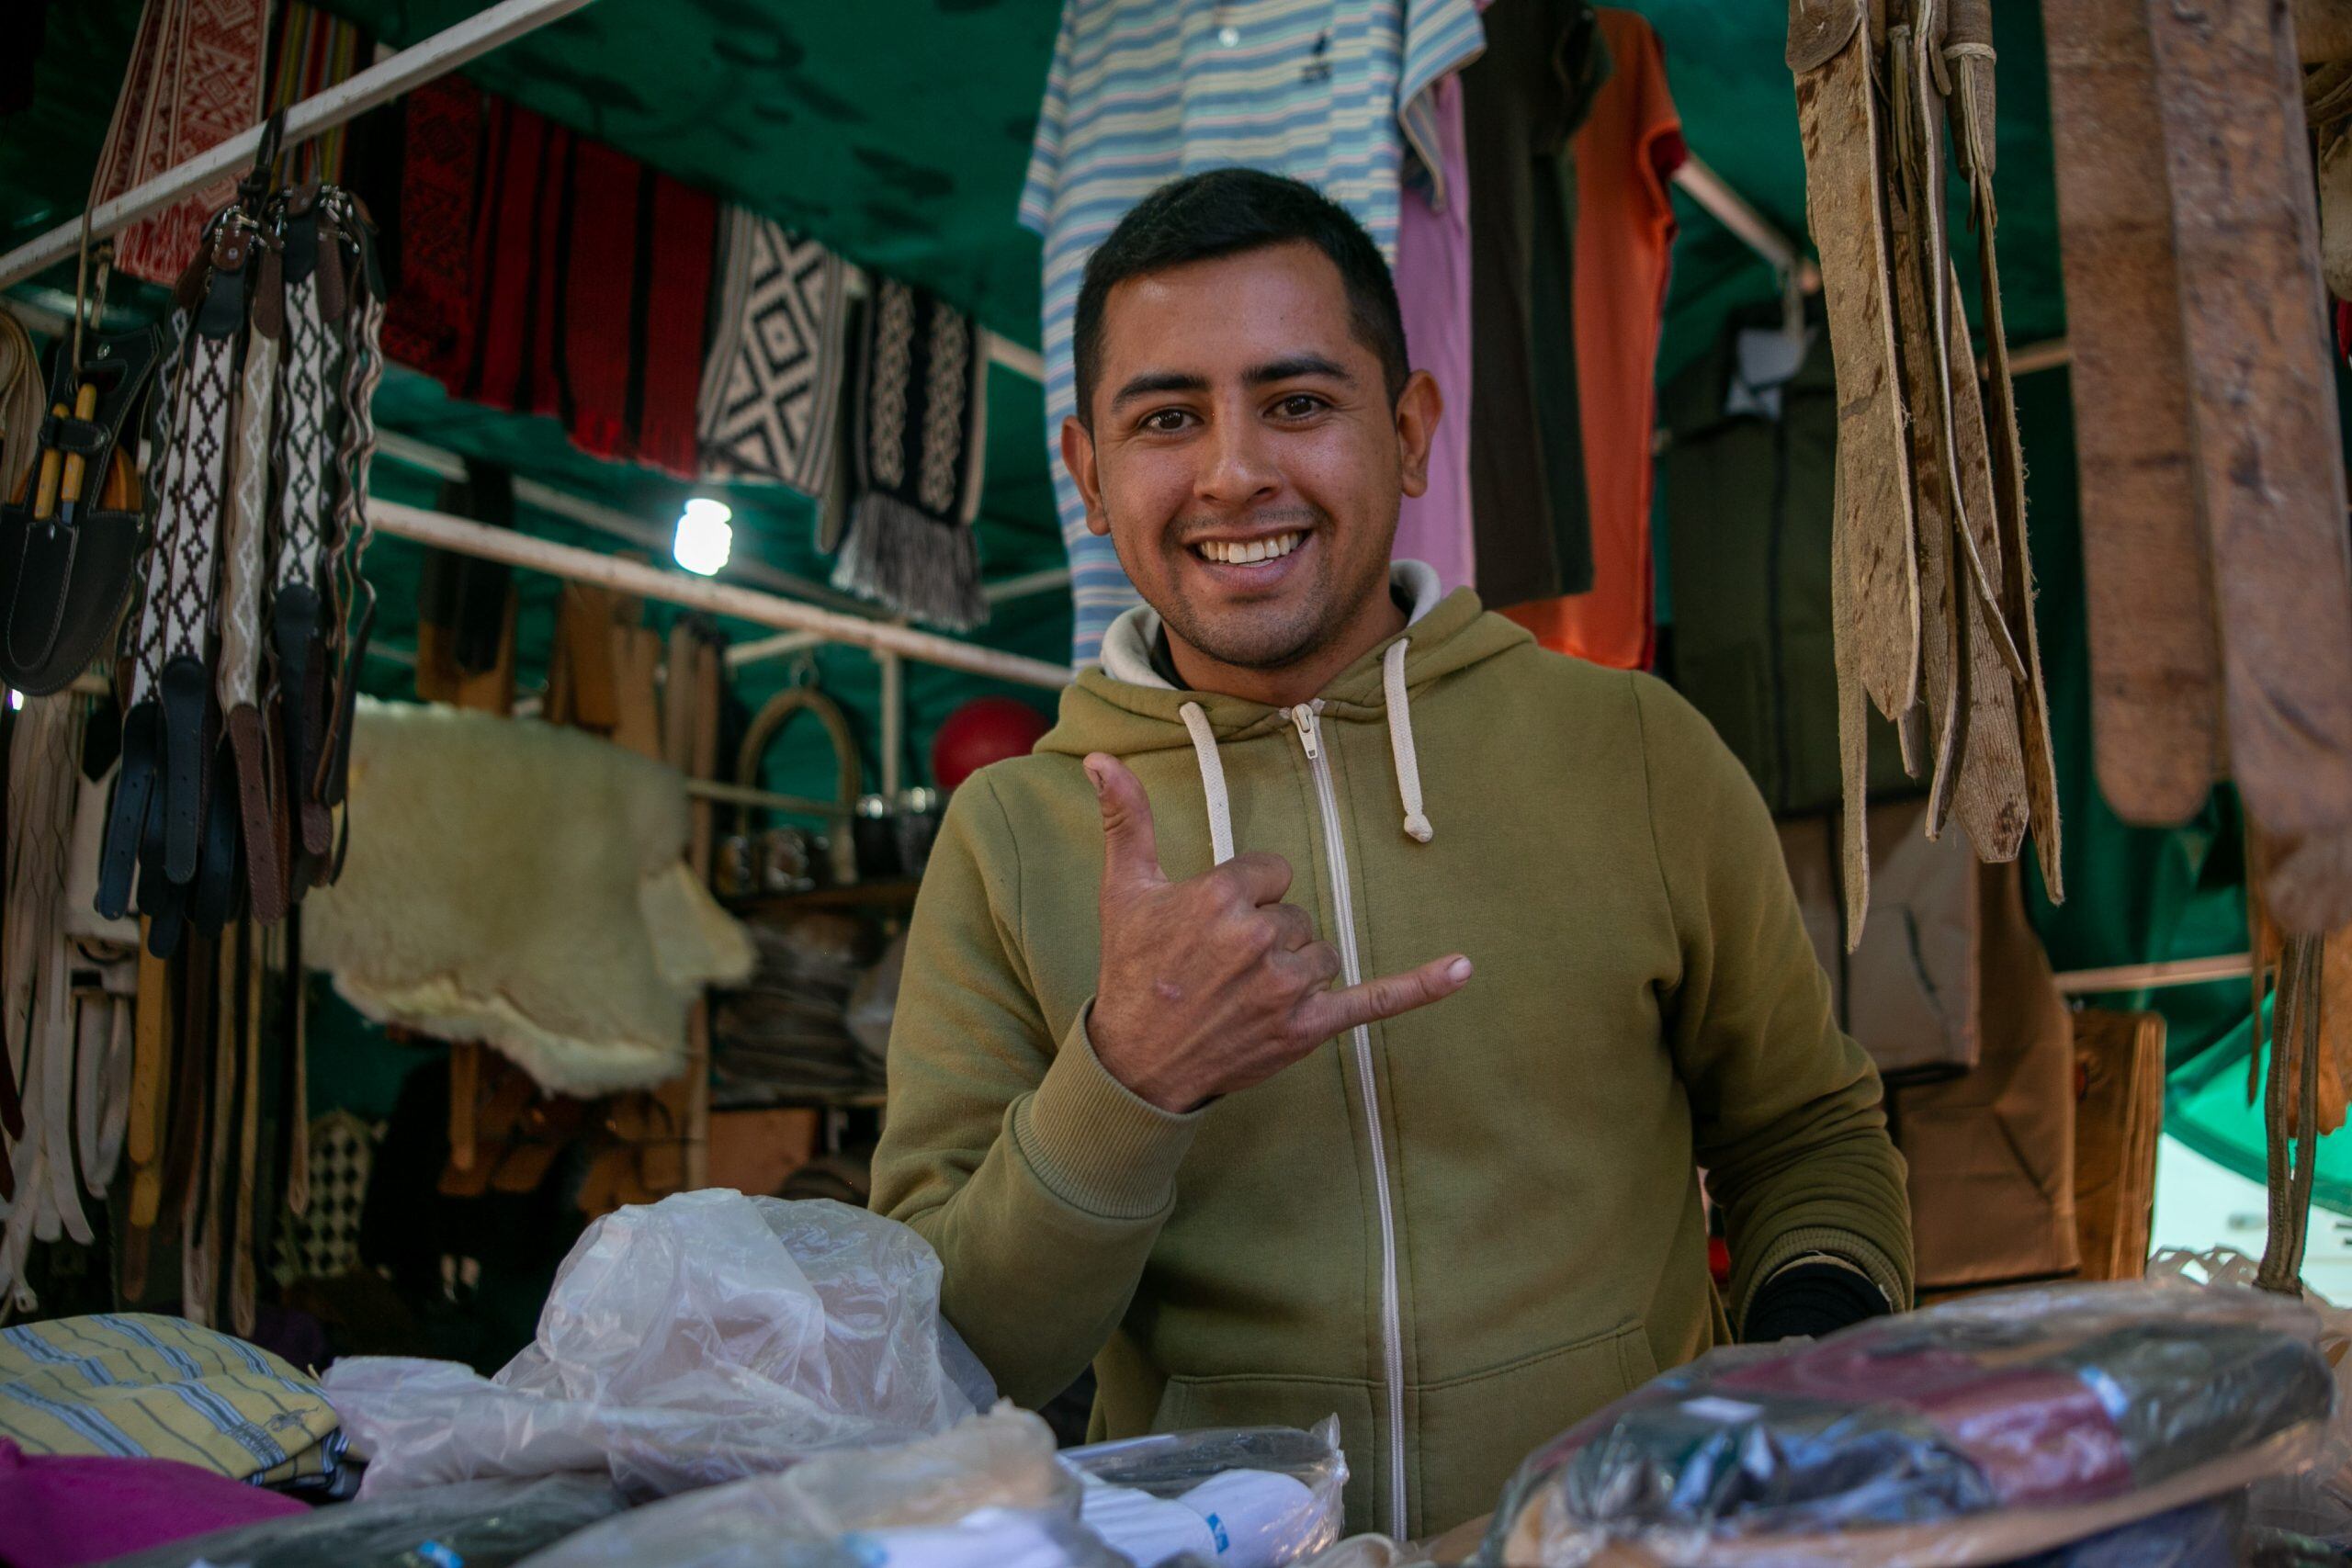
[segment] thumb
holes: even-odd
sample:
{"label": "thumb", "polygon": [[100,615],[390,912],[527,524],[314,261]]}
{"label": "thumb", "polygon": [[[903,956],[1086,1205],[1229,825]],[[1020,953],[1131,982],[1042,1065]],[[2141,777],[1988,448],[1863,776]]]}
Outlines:
{"label": "thumb", "polygon": [[1456,954],[1431,961],[1414,969],[1369,980],[1356,986],[1312,998],[1302,1020],[1310,1025],[1318,1038],[1329,1039],[1361,1026],[1389,1018],[1440,1001],[1464,987],[1471,976],[1472,965],[1468,958]]}
{"label": "thumb", "polygon": [[1117,759],[1102,752],[1087,755],[1083,765],[1098,795],[1104,836],[1104,863],[1102,885],[1104,891],[1165,884],[1166,879],[1159,859],[1152,814],[1145,789],[1128,768]]}

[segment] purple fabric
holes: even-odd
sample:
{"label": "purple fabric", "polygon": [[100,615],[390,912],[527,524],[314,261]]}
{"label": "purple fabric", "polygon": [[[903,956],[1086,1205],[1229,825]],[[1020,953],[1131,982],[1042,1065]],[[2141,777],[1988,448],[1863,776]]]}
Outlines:
{"label": "purple fabric", "polygon": [[14,1568],[74,1568],[211,1531],[308,1511],[304,1504],[180,1461],[158,1459],[27,1455],[13,1442],[0,1438],[0,1562]]}
{"label": "purple fabric", "polygon": [[1423,496],[1403,498],[1392,558],[1421,560],[1435,570],[1446,592],[1475,583],[1475,560],[1468,459],[1471,409],[1471,317],[1468,182],[1460,78],[1450,73],[1430,88],[1440,155],[1434,190],[1409,180],[1401,195],[1395,276],[1412,367],[1429,371],[1438,382],[1444,406],[1429,454],[1429,489]]}

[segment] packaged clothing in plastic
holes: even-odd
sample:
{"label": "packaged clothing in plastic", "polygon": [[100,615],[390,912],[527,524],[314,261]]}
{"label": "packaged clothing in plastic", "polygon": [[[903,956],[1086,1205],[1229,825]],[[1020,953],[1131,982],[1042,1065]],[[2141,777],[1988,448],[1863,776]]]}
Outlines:
{"label": "packaged clothing in plastic", "polygon": [[1220,1568],[1284,1568],[1335,1543],[1341,1522],[1340,1495],[1347,1473],[1335,1417],[1310,1432],[1286,1427],[1224,1428],[1157,1435],[1073,1449],[1060,1459],[1087,1483],[1080,1509],[1084,1524],[1136,1568],[1191,1559]]}
{"label": "packaged clothing in plastic", "polygon": [[1078,1483],[1056,1461],[1052,1432],[1038,1416],[1004,1404],[939,1435],[893,1448],[820,1455],[783,1473],[760,1476],[656,1502],[583,1531],[531,1560],[530,1568],[828,1568],[836,1562],[865,1568],[887,1562],[942,1568],[965,1562],[1118,1567],[1078,1529]]}
{"label": "packaged clothing in plastic", "polygon": [[295,1517],[212,1532],[116,1561],[109,1568],[506,1568],[543,1547],[616,1513],[624,1500],[601,1474],[469,1482],[312,1510]]}
{"label": "packaged clothing in plastic", "polygon": [[2316,1454],[2336,1397],[2312,1310],[2302,1303],[2252,1291],[2134,1282],[1996,1292],[1871,1322],[1817,1341],[1719,1350],[1623,1398],[1532,1454],[1509,1487],[1487,1546],[1491,1559],[1510,1564],[1867,1562],[1891,1568],[2006,1562],[2075,1541],[2302,1466]]}
{"label": "packaged clothing in plastic", "polygon": [[2010,1563],[2007,1568],[2237,1568],[2245,1543],[2245,1504],[2239,1495],[2181,1507]]}
{"label": "packaged clothing in plastic", "polygon": [[783,1469],[815,1452],[901,1442],[944,1430],[994,1398],[970,1353],[949,1343],[939,1314],[940,1262],[924,1240],[899,1223],[830,1201],[793,1202],[708,1189],[620,1210],[590,1225],[560,1269],[532,1342],[492,1380],[450,1362],[364,1357],[338,1362],[323,1382],[357,1454],[369,1461],[362,1495],[485,1476],[604,1471],[633,1496],[662,1495]]}
{"label": "packaged clothing in plastic", "polygon": [[[2303,1299],[2319,1314],[2319,1348],[2334,1371],[2337,1390],[2336,1410],[2315,1462],[2301,1473],[2264,1477],[2249,1492],[2249,1526],[2252,1530],[2303,1538],[2327,1547],[2352,1548],[2352,1311],[2337,1307],[2306,1288]],[[2201,1252],[2168,1248],[2149,1259],[2145,1273],[2150,1280],[2181,1280],[2218,1285],[2250,1286],[2259,1269],[2256,1260],[2235,1248],[2219,1247]]]}
{"label": "packaged clothing in plastic", "polygon": [[1434,1560],[1426,1550],[1410,1544],[1402,1545],[1382,1535],[1369,1534],[1345,1538],[1309,1559],[1303,1560],[1300,1568],[1431,1568]]}

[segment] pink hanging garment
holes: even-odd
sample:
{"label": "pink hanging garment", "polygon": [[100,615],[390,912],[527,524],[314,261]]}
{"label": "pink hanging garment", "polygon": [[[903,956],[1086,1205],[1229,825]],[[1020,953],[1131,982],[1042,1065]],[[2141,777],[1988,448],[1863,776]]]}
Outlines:
{"label": "pink hanging garment", "polygon": [[1475,582],[1475,551],[1469,470],[1471,401],[1471,325],[1469,195],[1460,77],[1450,73],[1429,89],[1440,164],[1429,184],[1408,179],[1401,195],[1395,274],[1411,365],[1437,379],[1444,408],[1430,446],[1427,492],[1402,501],[1392,558],[1430,564],[1448,592]]}

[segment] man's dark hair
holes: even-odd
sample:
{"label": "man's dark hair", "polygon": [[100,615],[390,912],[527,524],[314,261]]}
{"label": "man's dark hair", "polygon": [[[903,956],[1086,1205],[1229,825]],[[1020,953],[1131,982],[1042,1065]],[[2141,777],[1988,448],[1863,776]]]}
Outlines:
{"label": "man's dark hair", "polygon": [[1381,360],[1387,396],[1393,404],[1410,376],[1404,329],[1392,275],[1374,241],[1348,211],[1305,183],[1253,169],[1230,166],[1187,176],[1160,186],[1128,213],[1089,260],[1076,306],[1073,353],[1078,417],[1091,429],[1091,400],[1100,367],[1105,302],[1111,290],[1121,282],[1189,264],[1299,241],[1315,246],[1336,265],[1347,290],[1353,333]]}

